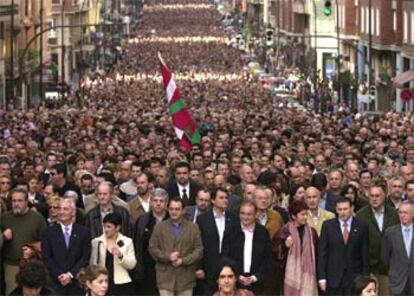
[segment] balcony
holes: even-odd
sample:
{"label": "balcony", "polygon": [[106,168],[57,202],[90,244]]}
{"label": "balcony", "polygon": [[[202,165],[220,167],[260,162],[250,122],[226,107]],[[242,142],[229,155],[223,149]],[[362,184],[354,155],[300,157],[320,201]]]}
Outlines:
{"label": "balcony", "polygon": [[[9,0],[2,0],[0,6],[0,21],[7,21],[10,19],[12,11],[14,11],[14,15],[17,16],[19,12],[18,9],[20,1],[21,0],[15,0],[14,3],[14,10],[12,10],[11,5],[11,1]],[[4,3],[2,2],[5,1]]]}

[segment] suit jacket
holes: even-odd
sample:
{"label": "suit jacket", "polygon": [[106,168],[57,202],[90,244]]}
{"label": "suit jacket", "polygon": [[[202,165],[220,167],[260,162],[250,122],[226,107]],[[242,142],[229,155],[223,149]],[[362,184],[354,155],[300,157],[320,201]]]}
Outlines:
{"label": "suit jacket", "polygon": [[[156,266],[157,288],[175,291],[182,291],[193,288],[196,283],[195,272],[198,262],[203,258],[203,248],[198,225],[183,219],[180,225],[180,235],[176,241],[173,236],[173,228],[171,219],[159,223],[155,227],[149,243],[149,251],[156,262]],[[174,267],[171,263],[169,257],[173,251],[178,251],[183,261],[182,265],[178,267]]]}
{"label": "suit jacket", "polygon": [[[205,271],[206,277],[207,282],[210,287],[215,286],[215,279],[214,279],[216,270],[218,267],[219,261],[222,256],[219,249],[219,235],[215,220],[213,209],[209,209],[206,213],[199,215],[197,219],[197,223],[200,229],[202,242],[203,243],[204,253],[203,259],[200,267]],[[222,245],[222,253],[226,248],[226,244],[228,244],[231,227],[234,220],[230,212],[226,211],[225,216],[225,228],[223,236]]]}
{"label": "suit jacket", "polygon": [[[114,284],[124,284],[132,282],[132,280],[128,272],[135,267],[137,261],[135,255],[134,247],[132,239],[123,235],[119,232],[116,242],[120,250],[123,255],[122,260],[115,256],[113,262],[114,274],[109,276],[113,276]],[[105,267],[106,262],[107,244],[107,239],[104,234],[92,240],[92,249],[90,261],[90,265],[99,265]],[[122,247],[118,243],[122,241]]]}
{"label": "suit jacket", "polygon": [[[155,278],[155,262],[148,250],[150,237],[152,236],[153,230],[156,224],[156,219],[151,211],[141,216],[137,221],[135,225],[134,242],[135,250],[137,261],[137,265],[135,277],[138,280],[142,280],[154,276]],[[167,212],[163,220],[168,219],[168,212]]]}
{"label": "suit jacket", "polygon": [[[194,222],[194,218],[196,218],[198,217],[195,217],[196,213],[196,206],[186,206],[185,208],[185,212],[184,217],[191,222]],[[200,214],[198,213],[197,213],[198,215]]]}
{"label": "suit jacket", "polygon": [[408,258],[405,248],[401,226],[401,223],[388,228],[385,232],[382,243],[382,259],[385,266],[389,267],[388,277],[389,275],[389,288],[392,295],[401,295],[406,285],[407,281],[409,281],[410,288],[409,295],[414,295],[414,250],[413,252],[414,243],[412,240],[410,256]]}
{"label": "suit jacket", "polygon": [[[189,190],[190,192],[186,194],[188,195],[189,199],[186,203],[186,205],[195,205],[195,201],[196,195],[199,189],[200,189],[200,185],[192,181],[190,181]],[[167,185],[166,190],[168,193],[170,198],[179,197],[181,196],[179,190],[177,183],[175,180],[173,180]]]}
{"label": "suit jacket", "polygon": [[347,244],[344,243],[341,227],[338,219],[334,219],[328,220],[323,224],[320,238],[318,246],[318,278],[327,280],[328,287],[333,288],[346,288],[350,286],[357,275],[362,274],[368,275],[369,269],[368,240],[368,228],[366,223],[355,217],[353,217]]}
{"label": "suit jacket", "polygon": [[329,191],[327,191],[325,195],[326,199],[325,210],[326,210],[335,214],[336,214],[336,200],[338,199],[338,195],[335,194]]}
{"label": "suit jacket", "polygon": [[[103,229],[102,218],[101,216],[100,207],[99,205],[87,213],[85,217],[85,224],[90,231],[91,238],[95,238],[103,234]],[[124,208],[116,205],[112,202],[113,212],[118,213],[122,219],[122,223],[120,232],[128,237],[132,237],[132,227],[130,221],[130,217],[128,211]]]}
{"label": "suit jacket", "polygon": [[399,217],[397,211],[390,206],[386,205],[384,207],[383,229],[384,230],[380,231],[372,209],[369,205],[361,209],[357,212],[356,216],[367,223],[368,227],[369,247],[369,261],[370,273],[379,273],[387,276],[388,271],[386,267],[381,263],[381,246],[383,234],[384,234],[386,229],[396,224],[399,224]]}
{"label": "suit jacket", "polygon": [[336,217],[335,216],[333,213],[323,209],[319,208],[319,218],[317,223],[315,224],[313,218],[312,220],[312,215],[310,211],[308,211],[308,213],[307,224],[316,230],[316,231],[319,237],[320,236],[323,223],[328,220],[329,220]]}
{"label": "suit jacket", "polygon": [[284,223],[282,218],[280,214],[276,211],[269,209],[267,211],[268,218],[267,222],[265,226],[269,233],[270,239],[272,240],[276,233],[283,227]]}
{"label": "suit jacket", "polygon": [[90,242],[91,240],[88,229],[81,225],[74,223],[72,226],[72,230],[68,249],[66,246],[63,232],[60,224],[55,224],[49,227],[44,231],[41,244],[42,248],[42,258],[49,271],[52,280],[55,284],[59,284],[58,280],[58,276],[64,273],[70,272],[75,278],[80,269],[88,265],[90,256],[91,246]]}
{"label": "suit jacket", "polygon": [[[250,274],[256,276],[258,282],[255,284],[261,285],[269,269],[270,258],[272,258],[272,249],[268,231],[264,226],[256,223],[253,236],[252,261],[251,263]],[[225,246],[224,254],[235,261],[240,274],[244,274],[244,246],[245,236],[242,230],[240,222],[233,224],[231,231],[230,229],[229,242]],[[254,292],[260,292],[259,290]]]}
{"label": "suit jacket", "polygon": [[128,204],[130,209],[129,214],[130,212],[131,222],[134,226],[139,217],[145,214],[146,212],[144,208],[141,203],[140,199],[137,197],[133,198],[135,199],[130,200],[127,204]]}

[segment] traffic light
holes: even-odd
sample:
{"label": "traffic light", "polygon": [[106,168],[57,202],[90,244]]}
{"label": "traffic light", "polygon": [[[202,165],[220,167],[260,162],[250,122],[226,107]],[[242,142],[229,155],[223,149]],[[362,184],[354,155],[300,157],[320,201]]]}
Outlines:
{"label": "traffic light", "polygon": [[376,87],[375,85],[371,85],[369,88],[369,94],[370,98],[372,101],[376,100]]}
{"label": "traffic light", "polygon": [[332,5],[331,0],[326,0],[324,6],[324,15],[327,16],[331,16],[332,14]]}
{"label": "traffic light", "polygon": [[273,46],[274,42],[274,38],[273,33],[274,35],[274,30],[270,28],[269,28],[267,29],[266,30],[265,36],[266,38],[266,45],[269,46]]}

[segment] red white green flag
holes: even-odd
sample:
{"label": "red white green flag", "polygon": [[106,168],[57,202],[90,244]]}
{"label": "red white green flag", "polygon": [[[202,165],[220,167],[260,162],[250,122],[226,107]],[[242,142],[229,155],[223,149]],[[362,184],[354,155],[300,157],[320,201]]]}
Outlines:
{"label": "red white green flag", "polygon": [[168,111],[171,116],[174,127],[175,132],[179,140],[181,147],[185,150],[189,152],[191,151],[192,145],[195,145],[199,143],[201,137],[199,132],[195,123],[191,117],[185,102],[181,97],[180,92],[173,79],[171,72],[159,53],[158,52],[158,57],[160,62],[161,68],[161,72],[163,79],[163,84],[166,92],[168,104]]}

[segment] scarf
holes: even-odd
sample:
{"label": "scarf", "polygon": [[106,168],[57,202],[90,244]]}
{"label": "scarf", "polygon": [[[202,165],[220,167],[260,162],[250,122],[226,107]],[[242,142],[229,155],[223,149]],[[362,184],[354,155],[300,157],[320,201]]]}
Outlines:
{"label": "scarf", "polygon": [[306,225],[305,224],[303,240],[301,246],[301,240],[299,236],[299,232],[293,222],[289,222],[287,225],[289,232],[292,237],[293,243],[288,252],[284,284],[284,295],[295,296],[310,296],[317,295],[316,270],[315,253],[312,232],[310,226]]}

